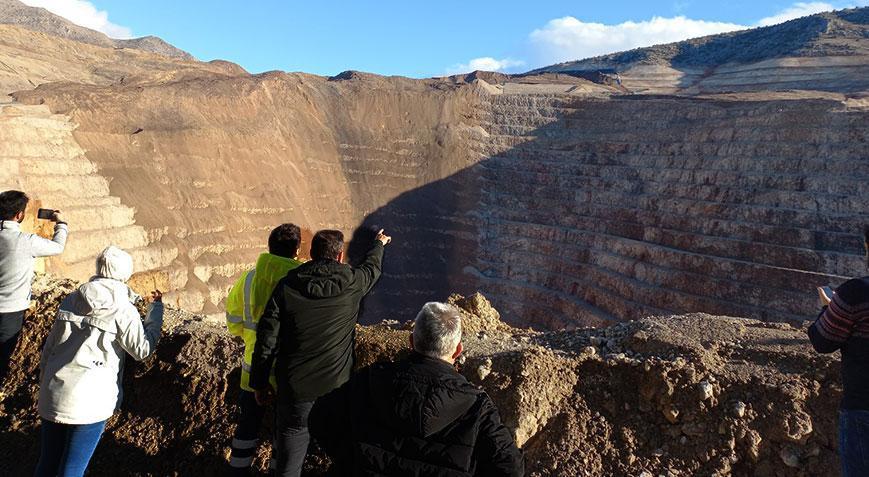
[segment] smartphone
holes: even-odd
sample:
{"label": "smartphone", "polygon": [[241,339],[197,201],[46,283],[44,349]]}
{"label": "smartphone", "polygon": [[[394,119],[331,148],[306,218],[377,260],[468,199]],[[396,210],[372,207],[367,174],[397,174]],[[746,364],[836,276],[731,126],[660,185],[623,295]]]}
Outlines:
{"label": "smartphone", "polygon": [[818,287],[818,294],[823,306],[829,304],[833,297],[835,292],[831,287],[827,286]]}
{"label": "smartphone", "polygon": [[39,219],[50,220],[54,217],[55,211],[54,209],[47,209],[39,208],[37,214],[37,218]]}

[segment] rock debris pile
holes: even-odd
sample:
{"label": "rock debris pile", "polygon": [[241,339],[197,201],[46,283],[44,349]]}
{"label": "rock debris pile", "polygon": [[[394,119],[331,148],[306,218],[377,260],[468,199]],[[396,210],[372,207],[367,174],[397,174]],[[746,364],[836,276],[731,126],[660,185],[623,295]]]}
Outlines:
{"label": "rock debris pile", "polygon": [[[498,313],[481,294],[468,297],[453,296],[449,300],[462,308],[466,326],[466,354],[460,365],[462,373],[489,392],[527,455],[529,476],[615,475],[666,476],[709,475],[811,476],[836,474],[835,433],[836,408],[841,391],[835,357],[814,355],[802,330],[790,325],[700,314],[649,318],[600,329],[543,332],[510,328],[498,320]],[[124,405],[110,423],[92,462],[92,475],[202,475],[220,472],[225,464],[234,418],[240,346],[222,330],[188,313],[171,311],[157,355],[144,363],[127,362]],[[36,285],[34,313],[28,318],[18,356],[2,403],[0,459],[12,465],[11,476],[30,473],[36,460],[38,419],[35,409],[39,350],[61,298],[76,287],[74,282],[42,279]],[[409,325],[391,322],[359,327],[357,351],[360,366],[406,354]],[[314,454],[308,464],[307,475],[319,475],[328,464]],[[255,465],[264,473],[269,452],[267,439],[263,439]]]}

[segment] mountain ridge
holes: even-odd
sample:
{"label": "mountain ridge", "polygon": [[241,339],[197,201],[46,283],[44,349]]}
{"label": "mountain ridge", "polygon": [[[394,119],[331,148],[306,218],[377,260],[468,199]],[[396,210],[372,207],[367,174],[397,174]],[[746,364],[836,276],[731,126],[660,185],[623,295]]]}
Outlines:
{"label": "mountain ridge", "polygon": [[113,39],[102,33],[76,24],[43,8],[29,6],[17,0],[0,0],[0,24],[6,24],[17,25],[28,29],[98,46],[119,48],[130,48],[187,60],[195,60],[194,56],[186,52],[153,35],[129,39]]}
{"label": "mountain ridge", "polygon": [[666,65],[676,67],[713,67],[731,63],[747,63],[791,57],[850,56],[869,55],[869,6],[821,13],[792,20],[780,24],[694,38],[683,41],[643,47],[579,60],[564,62],[532,70],[525,74],[537,74],[547,72],[597,71],[603,69],[619,70],[641,65]]}

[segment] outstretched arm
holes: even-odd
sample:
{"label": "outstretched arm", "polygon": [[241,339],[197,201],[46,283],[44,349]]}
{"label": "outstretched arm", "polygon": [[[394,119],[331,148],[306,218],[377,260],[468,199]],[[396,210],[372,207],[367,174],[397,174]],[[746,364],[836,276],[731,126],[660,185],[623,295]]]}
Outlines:
{"label": "outstretched arm", "polygon": [[824,307],[816,320],[807,331],[814,349],[821,353],[832,353],[839,349],[851,335],[859,317],[854,314],[851,306],[849,306],[842,294],[837,292],[832,295],[829,305]]}
{"label": "outstretched arm", "polygon": [[354,271],[363,290],[363,294],[369,293],[380,277],[382,273],[382,260],[384,251],[384,247],[381,242],[377,241],[371,250],[367,254],[363,263],[357,268]]}
{"label": "outstretched arm", "polygon": [[372,247],[368,252],[365,259],[361,265],[353,271],[362,287],[363,295],[369,293],[380,277],[382,273],[382,263],[384,251],[384,247],[393,241],[391,237],[385,234],[382,228],[378,233]]}
{"label": "outstretched arm", "polygon": [[160,338],[163,319],[164,308],[158,294],[156,300],[149,305],[147,316],[143,324],[136,309],[132,305],[129,309],[129,318],[120,323],[119,333],[118,337],[120,346],[137,361],[143,360],[150,356],[155,350]]}
{"label": "outstretched arm", "polygon": [[50,240],[35,235],[31,235],[30,242],[31,256],[36,258],[54,256],[61,254],[64,250],[68,234],[68,225],[65,223],[56,223],[53,238]]}

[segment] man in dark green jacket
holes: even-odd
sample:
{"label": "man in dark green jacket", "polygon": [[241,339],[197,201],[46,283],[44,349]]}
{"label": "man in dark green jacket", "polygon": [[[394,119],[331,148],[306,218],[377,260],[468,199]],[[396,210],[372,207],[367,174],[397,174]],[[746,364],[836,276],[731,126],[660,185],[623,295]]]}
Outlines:
{"label": "man in dark green jacket", "polygon": [[344,240],[341,231],[323,230],[313,236],[311,247],[312,260],[290,271],[278,284],[258,324],[249,385],[255,390],[257,401],[262,405],[269,401],[273,390],[269,382],[269,374],[274,362],[277,382],[276,425],[277,476],[299,476],[309,443],[308,415],[316,399],[337,388],[349,380],[352,371],[355,328],[360,302],[380,277],[384,248],[392,239],[381,230],[361,266],[355,268],[343,263]]}

